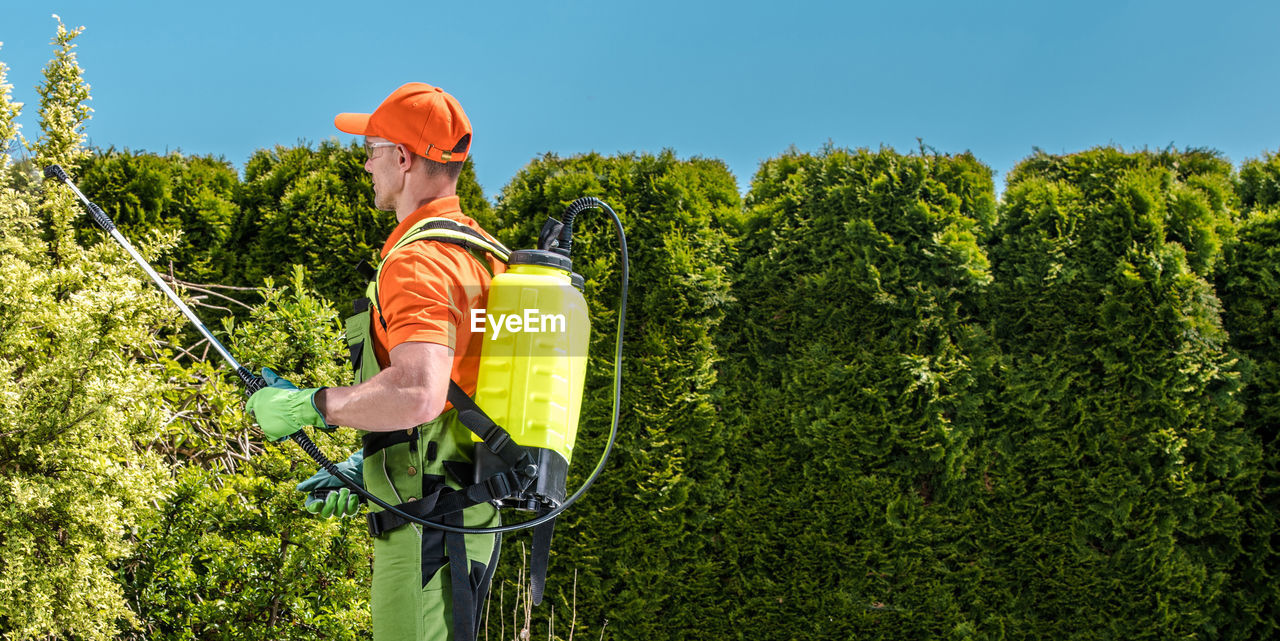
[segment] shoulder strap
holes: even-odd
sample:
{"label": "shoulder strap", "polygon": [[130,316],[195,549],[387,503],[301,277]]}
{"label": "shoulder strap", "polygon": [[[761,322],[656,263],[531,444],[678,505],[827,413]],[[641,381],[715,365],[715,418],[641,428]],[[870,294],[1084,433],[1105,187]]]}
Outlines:
{"label": "shoulder strap", "polygon": [[[483,258],[487,253],[505,264],[509,259],[511,251],[499,242],[488,238],[469,226],[447,218],[434,217],[424,219],[418,222],[405,233],[387,253],[387,259],[399,249],[413,242],[429,240],[448,243],[460,246],[467,250],[485,270],[492,273],[490,268]],[[376,270],[373,280],[371,303],[384,330],[388,327],[381,310],[379,291],[381,268],[386,262],[385,258]]]}
{"label": "shoulder strap", "polygon": [[469,249],[477,249],[493,255],[503,262],[508,261],[511,251],[499,242],[488,238],[476,230],[462,223],[446,218],[435,217],[422,219],[406,232],[387,254],[389,255],[407,244],[421,240],[437,240],[461,245]]}

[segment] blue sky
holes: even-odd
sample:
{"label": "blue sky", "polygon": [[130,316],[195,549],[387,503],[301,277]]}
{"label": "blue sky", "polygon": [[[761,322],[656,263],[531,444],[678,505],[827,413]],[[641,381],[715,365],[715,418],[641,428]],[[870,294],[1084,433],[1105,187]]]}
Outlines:
{"label": "blue sky", "polygon": [[15,99],[28,104],[20,120],[28,137],[38,135],[36,91],[59,14],[68,26],[85,25],[77,53],[92,91],[94,115],[86,130],[92,145],[223,157],[239,168],[256,149],[348,137],[332,128],[335,113],[370,110],[403,81],[424,81],[443,87],[461,100],[476,130],[473,150],[479,180],[491,198],[528,160],[544,153],[659,151],[723,159],[745,191],[760,162],[789,148],[818,152],[828,142],[841,147],[916,149],[917,138],[941,152],[971,151],[1002,176],[1036,147],[1058,154],[1101,145],[1217,148],[1236,163],[1280,148],[1280,2],[944,2],[854,3],[487,1],[453,4],[437,2],[125,2],[24,0],[0,11],[0,61],[7,62]]}

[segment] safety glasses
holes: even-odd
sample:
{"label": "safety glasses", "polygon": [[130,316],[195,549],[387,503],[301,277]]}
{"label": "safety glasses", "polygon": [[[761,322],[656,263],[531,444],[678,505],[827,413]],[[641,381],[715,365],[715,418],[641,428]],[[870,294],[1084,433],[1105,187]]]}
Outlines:
{"label": "safety glasses", "polygon": [[367,140],[364,143],[367,158],[372,159],[376,149],[386,147],[393,147],[397,146],[397,143],[389,142],[371,142]]}

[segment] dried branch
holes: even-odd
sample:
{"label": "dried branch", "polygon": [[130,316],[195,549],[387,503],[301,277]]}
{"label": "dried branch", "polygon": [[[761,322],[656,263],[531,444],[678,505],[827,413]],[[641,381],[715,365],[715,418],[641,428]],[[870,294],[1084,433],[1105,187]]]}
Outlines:
{"label": "dried branch", "polygon": [[[210,284],[196,284],[177,279],[170,274],[162,277],[169,281],[173,285],[182,287],[188,290],[219,298],[249,310],[254,308],[236,299],[214,291],[216,288],[231,291],[259,291],[258,288],[244,287],[238,287]],[[204,306],[212,308],[230,310],[222,307],[218,307],[205,303],[200,303]]]}

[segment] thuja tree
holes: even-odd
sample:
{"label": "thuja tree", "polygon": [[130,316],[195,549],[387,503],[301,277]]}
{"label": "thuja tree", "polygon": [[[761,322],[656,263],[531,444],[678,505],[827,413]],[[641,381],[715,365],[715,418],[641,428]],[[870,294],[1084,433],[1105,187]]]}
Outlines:
{"label": "thuja tree", "polygon": [[[0,631],[6,639],[113,638],[117,620],[135,621],[112,574],[111,564],[131,551],[125,534],[147,514],[168,482],[157,459],[136,445],[154,438],[165,418],[154,398],[163,385],[159,368],[148,362],[155,332],[171,323],[172,314],[155,293],[147,290],[122,252],[110,242],[85,247],[76,242],[74,227],[84,222],[75,198],[61,185],[46,184],[37,191],[19,194],[6,189],[0,199],[0,333],[0,563]],[[73,53],[78,30],[67,30],[59,21],[53,60],[45,69],[40,108],[41,135],[29,149],[39,167],[55,162],[71,168],[82,158],[83,126],[88,116],[88,91]],[[4,92],[0,97],[0,146],[7,148],[14,142],[12,120],[18,109]]]}
{"label": "thuja tree", "polygon": [[[286,278],[294,264],[305,266],[319,294],[343,305],[363,295],[365,282],[355,269],[361,260],[376,264],[384,241],[396,225],[395,213],[373,209],[373,189],[368,173],[364,171],[365,151],[358,143],[345,146],[327,140],[314,149],[305,146],[258,151],[248,162],[237,201],[239,208],[228,242],[219,255],[229,277],[239,280],[231,284],[258,286],[264,277]],[[489,206],[475,180],[471,160],[467,161],[458,186],[463,212],[484,221]]]}
{"label": "thuja tree", "polygon": [[818,155],[788,153],[764,163],[752,182],[723,340],[723,415],[728,425],[732,487],[724,529],[732,554],[719,560],[724,572],[720,610],[703,621],[713,636],[734,637],[749,629],[751,638],[935,638],[966,634],[984,614],[976,596],[985,564],[970,513],[980,481],[973,443],[983,434],[993,356],[988,334],[975,319],[992,277],[980,241],[994,217],[991,171],[968,155],[829,149]]}
{"label": "thuja tree", "polygon": [[1248,160],[1240,168],[1238,184],[1238,192],[1243,210],[1247,212],[1268,210],[1280,204],[1280,153],[1266,153],[1261,158]]}
{"label": "thuja tree", "polygon": [[1248,498],[1245,529],[1242,539],[1246,554],[1240,561],[1238,570],[1232,573],[1230,590],[1238,597],[1234,627],[1240,628],[1239,638],[1273,638],[1280,629],[1280,525],[1280,455],[1277,451],[1277,436],[1280,432],[1280,312],[1280,198],[1280,156],[1268,154],[1245,163],[1239,172],[1239,193],[1245,213],[1237,235],[1226,247],[1225,267],[1217,277],[1217,290],[1222,300],[1224,325],[1231,337],[1231,344],[1246,360],[1246,384],[1242,396],[1246,408],[1241,424],[1255,436],[1265,453],[1256,487]]}
{"label": "thuja tree", "polygon": [[[161,265],[181,280],[199,283],[217,283],[226,279],[225,267],[220,260],[237,207],[234,200],[239,181],[236,171],[227,161],[204,157],[185,157],[177,153],[160,155],[109,149],[91,154],[84,162],[77,178],[80,189],[109,213],[122,232],[134,239],[159,231],[181,231],[180,239]],[[84,229],[81,238],[99,233],[97,229]]]}
{"label": "thuja tree", "polygon": [[[728,294],[727,264],[730,246],[724,229],[740,215],[735,180],[720,161],[699,159],[681,160],[666,152],[658,155],[543,157],[528,164],[503,190],[496,208],[496,233],[512,248],[534,248],[539,228],[548,216],[560,218],[567,204],[582,196],[598,196],[615,209],[626,229],[631,269],[618,445],[603,476],[582,502],[559,518],[547,589],[547,603],[556,606],[557,632],[564,636],[577,578],[576,635],[594,639],[607,618],[610,636],[631,639],[702,639],[708,613],[721,604],[720,567],[730,543],[718,535],[715,506],[725,505],[726,468],[724,447],[712,401],[717,357],[713,342]],[[605,212],[590,209],[577,218],[573,249],[574,268],[586,278],[585,293],[590,306],[592,333],[588,378],[569,484],[572,489],[582,482],[603,450],[613,406],[612,382],[621,263],[611,220]],[[508,537],[497,586],[513,579],[520,568],[518,545],[527,538]],[[488,629],[495,634],[500,630],[495,616]]]}
{"label": "thuja tree", "polygon": [[1256,468],[1257,448],[1236,424],[1241,412],[1239,375],[1219,319],[1219,302],[1206,278],[1220,262],[1222,238],[1231,236],[1233,197],[1229,164],[1210,152],[1137,152],[1104,148],[1067,156],[1037,154],[1013,170],[989,252],[996,281],[990,296],[993,323],[1002,352],[1002,391],[990,434],[980,451],[982,476],[989,488],[975,542],[982,547],[990,608],[982,629],[1019,638],[1058,638],[1068,629],[1077,638],[1218,638],[1227,636],[1241,605],[1229,587],[1245,524],[1241,502]]}

